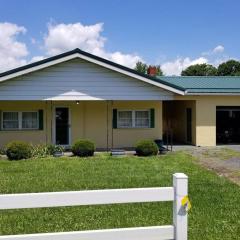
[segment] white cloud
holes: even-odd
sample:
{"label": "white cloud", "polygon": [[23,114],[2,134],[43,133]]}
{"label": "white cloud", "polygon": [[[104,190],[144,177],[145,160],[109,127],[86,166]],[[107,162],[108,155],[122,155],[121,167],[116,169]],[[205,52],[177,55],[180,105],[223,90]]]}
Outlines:
{"label": "white cloud", "polygon": [[74,24],[68,24],[48,25],[48,33],[45,37],[45,45],[48,55],[55,55],[78,47],[90,52],[96,52],[103,48],[105,39],[100,35],[103,30],[103,23],[98,23],[94,25],[85,26],[80,23],[76,23]]}
{"label": "white cloud", "polygon": [[[55,55],[75,48],[79,48],[83,50],[126,66],[133,68],[137,61],[144,61],[138,54],[126,54],[119,51],[112,52],[106,50],[105,45],[107,39],[102,35],[103,29],[103,23],[99,23],[87,26],[79,23],[67,24],[48,24],[48,30],[43,40],[43,54],[38,56],[30,56],[33,58],[27,60],[28,54],[28,50],[26,44],[18,39],[19,35],[26,33],[26,29],[22,26],[11,23],[0,23],[0,72],[20,66],[29,63],[41,60],[49,56]],[[222,54],[225,50],[223,45],[219,45],[214,48],[206,52],[202,53],[202,57],[192,59],[189,57],[179,57],[171,61],[164,62],[160,65],[165,75],[180,75],[182,70],[193,64],[211,63],[216,66],[220,63],[229,59],[230,57]],[[41,39],[30,38],[31,42],[35,46],[40,44]]]}
{"label": "white cloud", "polygon": [[167,62],[162,64],[161,67],[162,70],[165,75],[180,75],[182,71],[183,70],[189,66],[192,65],[196,64],[200,64],[207,63],[208,61],[208,59],[201,57],[194,59],[193,60],[188,57],[184,58],[177,58],[176,60],[170,61]]}
{"label": "white cloud", "polygon": [[208,51],[202,53],[203,56],[212,56],[218,54],[223,53],[225,49],[223,45],[219,45],[214,48]]}
{"label": "white cloud", "polygon": [[103,23],[99,23],[92,25],[87,26],[80,23],[69,24],[65,24],[57,24],[55,25],[49,24],[48,28],[48,32],[45,36],[44,41],[44,46],[48,55],[55,55],[75,48],[79,48],[83,50],[99,56],[129,67],[134,67],[137,61],[142,61],[141,57],[136,54],[125,54],[118,51],[116,52],[109,52],[105,50],[105,45],[106,39],[101,34],[103,30]]}
{"label": "white cloud", "polygon": [[224,47],[223,45],[219,45],[214,48],[201,54],[202,56],[195,59],[192,59],[188,57],[183,58],[181,57],[176,58],[175,60],[166,62],[161,65],[162,70],[165,75],[180,75],[182,71],[183,70],[190,66],[190,65],[207,63],[212,65],[217,66],[221,63],[229,59],[229,57],[227,57],[222,54],[220,54],[224,52]]}
{"label": "white cloud", "polygon": [[222,53],[224,50],[224,46],[220,45],[216,46],[213,50],[213,53]]}
{"label": "white cloud", "polygon": [[15,24],[4,22],[6,23],[0,23],[0,72],[1,72],[23,65],[27,62],[25,58],[28,54],[28,51],[25,43],[18,41],[17,39],[17,35],[26,33],[26,29],[23,27]]}

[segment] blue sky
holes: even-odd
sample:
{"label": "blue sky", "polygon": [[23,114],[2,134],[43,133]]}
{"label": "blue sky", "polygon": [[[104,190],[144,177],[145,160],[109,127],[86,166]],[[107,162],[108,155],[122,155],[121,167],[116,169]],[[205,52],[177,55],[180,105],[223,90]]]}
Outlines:
{"label": "blue sky", "polygon": [[[38,1],[20,0],[1,0],[0,11],[0,58],[5,59],[0,61],[0,72],[20,65],[68,50],[72,47],[78,47],[122,64],[132,67],[138,59],[153,64],[161,64],[166,74],[170,75],[179,73],[182,69],[193,63],[207,62],[215,65],[230,58],[240,59],[240,18],[239,14],[240,6],[240,1],[234,0],[203,0],[199,1],[175,0],[150,0],[146,1],[136,0],[105,0],[99,1],[95,0],[44,0]],[[13,51],[8,52],[9,47]],[[20,53],[16,53],[19,48]]]}

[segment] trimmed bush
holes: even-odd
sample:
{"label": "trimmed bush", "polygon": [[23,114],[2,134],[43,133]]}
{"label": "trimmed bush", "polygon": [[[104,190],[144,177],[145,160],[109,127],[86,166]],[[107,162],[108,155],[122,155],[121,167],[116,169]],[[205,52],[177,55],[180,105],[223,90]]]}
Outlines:
{"label": "trimmed bush", "polygon": [[20,141],[14,141],[9,143],[8,143],[6,147],[6,154],[9,160],[17,160],[26,159],[31,157],[32,148],[28,143]]}
{"label": "trimmed bush", "polygon": [[154,141],[150,140],[141,140],[137,142],[136,147],[136,154],[139,156],[148,156],[157,155],[159,150],[157,145]]}
{"label": "trimmed bush", "polygon": [[89,156],[93,156],[94,154],[95,149],[95,145],[92,141],[84,139],[80,139],[78,140],[74,143],[72,147],[72,151],[75,156],[85,157]]}

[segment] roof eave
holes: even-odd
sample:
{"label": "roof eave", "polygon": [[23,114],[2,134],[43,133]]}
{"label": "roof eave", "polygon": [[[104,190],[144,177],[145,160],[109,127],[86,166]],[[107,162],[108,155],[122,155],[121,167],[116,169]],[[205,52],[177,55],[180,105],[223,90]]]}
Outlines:
{"label": "roof eave", "polygon": [[189,96],[190,95],[223,95],[228,96],[226,95],[233,96],[235,95],[238,96],[240,95],[240,92],[191,92],[187,91],[186,90],[185,95]]}

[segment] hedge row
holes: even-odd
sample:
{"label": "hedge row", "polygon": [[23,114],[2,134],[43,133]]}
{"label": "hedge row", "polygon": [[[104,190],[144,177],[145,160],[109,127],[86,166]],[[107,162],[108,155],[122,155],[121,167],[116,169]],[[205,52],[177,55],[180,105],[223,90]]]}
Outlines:
{"label": "hedge row", "polygon": [[[53,155],[57,152],[62,152],[65,150],[61,146],[49,145],[40,145],[32,146],[26,142],[18,141],[13,141],[6,145],[5,152],[7,156],[10,160],[17,160],[26,159],[31,157],[35,158],[40,157],[45,157]],[[84,139],[80,139],[73,144],[71,149],[74,156],[85,157],[93,156],[95,151],[95,145],[92,141]],[[136,154],[139,156],[146,156],[157,155],[159,150],[155,142],[151,140],[142,140],[136,143]]]}

